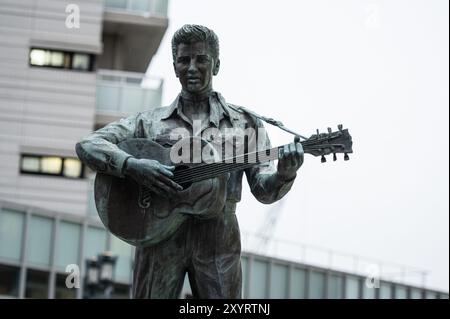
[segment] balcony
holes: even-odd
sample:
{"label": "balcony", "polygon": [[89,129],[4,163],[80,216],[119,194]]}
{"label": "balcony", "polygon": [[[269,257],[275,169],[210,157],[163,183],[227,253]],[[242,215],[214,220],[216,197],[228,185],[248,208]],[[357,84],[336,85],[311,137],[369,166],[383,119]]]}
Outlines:
{"label": "balcony", "polygon": [[109,0],[105,0],[105,9],[113,11],[115,10],[120,11],[126,11],[132,13],[147,15],[153,15],[165,17],[167,16],[168,0]]}
{"label": "balcony", "polygon": [[163,80],[155,77],[148,77],[141,73],[128,72],[108,70],[98,70],[97,75],[96,118],[96,125],[101,126],[123,117],[142,111],[150,109],[161,105]]}
{"label": "balcony", "polygon": [[102,39],[103,43],[103,51],[97,60],[98,67],[102,69],[110,69],[135,72],[145,72],[152,58],[158,49],[162,39],[168,27],[167,8],[168,10],[168,0],[104,0],[103,29]]}

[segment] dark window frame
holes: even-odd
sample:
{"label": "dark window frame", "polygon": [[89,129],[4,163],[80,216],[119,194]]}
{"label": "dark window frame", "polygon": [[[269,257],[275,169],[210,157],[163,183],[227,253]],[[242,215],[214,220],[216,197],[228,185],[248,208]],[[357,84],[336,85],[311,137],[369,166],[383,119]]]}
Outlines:
{"label": "dark window frame", "polygon": [[[68,176],[64,175],[64,163],[66,159],[75,159],[79,160],[78,158],[74,157],[66,157],[55,155],[39,154],[24,153],[20,153],[20,164],[19,168],[20,174],[29,175],[49,176],[56,177],[60,177],[77,180],[78,179],[85,179],[85,165],[80,161],[81,165],[81,170],[79,176],[77,177]],[[58,174],[42,172],[41,160],[45,157],[57,157],[62,159],[60,169]],[[29,171],[23,169],[23,161],[24,157],[31,157],[39,159],[39,171]]]}
{"label": "dark window frame", "polygon": [[[74,51],[60,50],[48,48],[40,47],[30,47],[28,55],[28,63],[30,67],[43,68],[57,69],[62,70],[68,70],[82,72],[91,72],[95,71],[95,54],[84,52],[78,51]],[[70,67],[61,66],[47,65],[37,65],[31,63],[31,54],[32,50],[44,50],[42,51],[61,53],[64,55],[63,60],[67,58],[69,59],[69,63]],[[73,67],[74,55],[77,54],[83,54],[89,56],[89,65],[87,70]]]}

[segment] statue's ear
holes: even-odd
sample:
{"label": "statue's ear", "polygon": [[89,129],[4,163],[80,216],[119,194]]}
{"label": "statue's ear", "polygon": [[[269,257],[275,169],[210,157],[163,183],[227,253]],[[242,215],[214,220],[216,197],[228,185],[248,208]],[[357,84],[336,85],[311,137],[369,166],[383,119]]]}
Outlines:
{"label": "statue's ear", "polygon": [[215,61],[215,64],[213,70],[213,74],[214,76],[218,74],[220,67],[220,59],[217,59],[217,61]]}

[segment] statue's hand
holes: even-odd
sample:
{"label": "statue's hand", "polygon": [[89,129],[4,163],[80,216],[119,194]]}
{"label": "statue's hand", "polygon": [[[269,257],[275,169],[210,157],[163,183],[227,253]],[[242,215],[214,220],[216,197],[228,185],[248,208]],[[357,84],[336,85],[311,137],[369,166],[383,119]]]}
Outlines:
{"label": "statue's hand", "polygon": [[124,170],[124,174],[131,177],[138,183],[147,187],[157,194],[166,197],[173,195],[178,191],[184,190],[182,187],[171,179],[174,176],[172,172],[175,167],[164,165],[155,160],[143,159],[138,159],[131,157],[126,162]]}
{"label": "statue's hand", "polygon": [[282,178],[286,180],[290,180],[296,176],[296,171],[300,168],[303,163],[304,156],[304,152],[301,143],[297,142],[298,143],[293,143],[284,146],[283,153],[282,157],[278,160],[278,175]]}

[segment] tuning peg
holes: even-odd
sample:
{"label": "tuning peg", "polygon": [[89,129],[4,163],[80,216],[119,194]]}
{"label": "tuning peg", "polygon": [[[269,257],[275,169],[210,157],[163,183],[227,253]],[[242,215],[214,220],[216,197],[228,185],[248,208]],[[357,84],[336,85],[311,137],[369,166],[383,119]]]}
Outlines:
{"label": "tuning peg", "polygon": [[339,131],[342,131],[343,127],[342,123],[341,125],[340,123],[338,126]]}
{"label": "tuning peg", "polygon": [[336,161],[337,159],[336,153],[333,153],[333,161]]}
{"label": "tuning peg", "polygon": [[326,159],[324,155],[322,155],[321,160],[322,163],[325,163],[326,161]]}
{"label": "tuning peg", "polygon": [[347,153],[345,153],[344,156],[344,160],[347,161],[349,160],[349,157]]}
{"label": "tuning peg", "polygon": [[327,129],[329,134],[333,133],[332,132],[332,130],[329,126]]}

